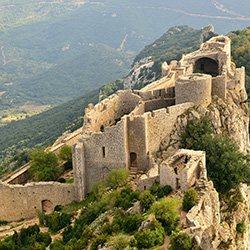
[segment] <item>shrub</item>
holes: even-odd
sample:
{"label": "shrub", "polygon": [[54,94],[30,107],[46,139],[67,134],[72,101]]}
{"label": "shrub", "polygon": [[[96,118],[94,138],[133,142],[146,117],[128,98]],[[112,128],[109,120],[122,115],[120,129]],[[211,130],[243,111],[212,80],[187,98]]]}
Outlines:
{"label": "shrub", "polygon": [[155,201],[155,197],[151,194],[149,190],[145,190],[144,192],[140,194],[139,198],[141,207],[142,207],[143,211],[147,211]]}
{"label": "shrub", "polygon": [[174,230],[175,229],[179,220],[179,215],[178,211],[179,205],[179,200],[172,198],[164,198],[159,201],[154,203],[152,207],[152,211],[155,215],[156,219],[161,223],[168,235],[170,235],[173,229]]}
{"label": "shrub", "polygon": [[183,148],[191,149],[196,150],[201,150],[205,147],[206,143],[207,140],[211,138],[213,131],[212,125],[210,120],[206,117],[205,116],[198,120],[192,120],[188,122],[186,128],[181,135],[181,142],[180,147]]}
{"label": "shrub", "polygon": [[120,194],[117,198],[115,204],[116,207],[120,207],[124,209],[127,209],[133,206],[134,202],[138,201],[139,199],[139,195],[140,195],[139,191],[133,191],[131,187],[130,186],[126,186],[120,193]]}
{"label": "shrub", "polygon": [[107,239],[107,235],[98,235],[97,237],[93,239],[91,246],[91,250],[97,250],[99,246],[102,246],[106,243]]}
{"label": "shrub", "polygon": [[162,197],[166,196],[172,192],[172,190],[171,186],[167,185],[165,186],[161,186],[159,182],[160,181],[155,181],[150,190],[152,194],[158,198],[164,198]]}
{"label": "shrub", "polygon": [[9,223],[6,221],[0,220],[0,226],[7,225]]}
{"label": "shrub", "polygon": [[242,234],[245,233],[246,229],[246,225],[243,221],[242,223],[238,223],[236,227],[236,231]]}
{"label": "shrub", "polygon": [[131,241],[131,246],[134,246],[140,249],[147,248],[145,249],[150,248],[159,245],[163,244],[164,238],[164,230],[160,223],[156,220],[152,222],[151,223],[148,229],[143,230],[145,231],[135,233],[134,238],[136,239]]}
{"label": "shrub", "polygon": [[143,216],[141,214],[135,213],[133,213],[125,217],[125,219],[123,225],[123,231],[127,233],[131,233],[137,230],[140,226],[143,220]]}
{"label": "shrub", "polygon": [[112,248],[112,249],[117,250],[121,250],[126,249],[126,248],[129,244],[130,239],[129,236],[125,235],[118,235],[113,237],[109,240],[108,245],[109,246],[113,247]]}
{"label": "shrub", "polygon": [[44,215],[39,217],[42,219],[41,223],[46,226],[53,232],[57,232],[63,228],[69,225],[71,222],[72,215],[64,213],[54,212],[54,213],[50,215]]}
{"label": "shrub", "polygon": [[49,153],[43,152],[45,151],[37,150],[39,151],[34,151],[31,156],[31,166],[29,170],[29,172],[34,180],[37,181],[55,181],[59,176],[62,172],[62,169],[59,167],[59,163],[57,157],[54,153],[49,152]]}
{"label": "shrub", "polygon": [[170,250],[191,250],[192,248],[192,241],[189,235],[185,233],[173,231],[170,237],[170,243],[171,245]]}
{"label": "shrub", "polygon": [[71,169],[72,167],[72,148],[70,146],[66,145],[64,145],[60,150],[58,155],[60,159],[66,162],[65,165],[65,169]]}
{"label": "shrub", "polygon": [[107,186],[112,188],[114,189],[126,185],[128,179],[129,173],[130,172],[126,169],[115,169],[111,171],[106,180]]}
{"label": "shrub", "polygon": [[194,206],[198,203],[198,196],[197,191],[193,188],[191,188],[187,190],[184,195],[182,206],[183,206],[183,210],[186,212],[187,212]]}

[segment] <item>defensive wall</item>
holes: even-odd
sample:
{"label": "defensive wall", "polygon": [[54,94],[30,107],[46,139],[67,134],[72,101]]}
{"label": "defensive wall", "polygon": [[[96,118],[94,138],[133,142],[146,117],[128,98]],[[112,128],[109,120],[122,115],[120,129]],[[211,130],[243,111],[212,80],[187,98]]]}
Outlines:
{"label": "defensive wall", "polygon": [[31,218],[36,217],[38,211],[44,211],[45,213],[49,213],[53,211],[56,205],[63,205],[71,203],[76,199],[74,185],[64,184],[52,182],[41,182],[37,183],[31,183],[24,185],[11,185],[0,183],[0,220],[9,221],[16,221],[22,219],[27,219]]}

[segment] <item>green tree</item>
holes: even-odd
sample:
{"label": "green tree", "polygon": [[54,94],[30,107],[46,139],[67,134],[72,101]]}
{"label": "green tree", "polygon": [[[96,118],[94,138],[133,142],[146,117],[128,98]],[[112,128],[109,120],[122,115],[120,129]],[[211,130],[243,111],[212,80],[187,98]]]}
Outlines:
{"label": "green tree", "polygon": [[127,184],[129,173],[127,169],[115,169],[111,171],[107,177],[106,181],[107,185],[108,186],[114,189],[120,187],[121,187]]}
{"label": "green tree", "polygon": [[227,137],[219,135],[212,135],[211,131],[211,124],[207,118],[204,117],[199,120],[193,120],[188,123],[186,128],[181,137],[181,147],[189,149],[202,150],[206,152],[206,165],[208,173],[208,177],[213,181],[214,185],[218,192],[223,193],[227,192],[233,188],[237,188],[241,182],[245,182],[249,183],[250,179],[249,157],[242,154],[239,150],[236,144],[234,143]]}
{"label": "green tree", "polygon": [[191,250],[192,248],[192,241],[189,235],[185,233],[183,233],[179,231],[173,231],[170,237],[170,241],[171,245],[170,250]]}
{"label": "green tree", "polygon": [[65,169],[71,169],[72,167],[72,148],[70,146],[66,145],[64,145],[60,150],[58,156],[60,159],[66,162],[65,165]]}
{"label": "green tree", "polygon": [[137,247],[139,249],[146,249],[159,245],[163,244],[164,238],[164,230],[160,223],[156,220],[152,221],[149,227],[143,231],[137,232],[134,236],[135,240],[131,240],[131,244],[129,244],[133,247]]}
{"label": "green tree", "polygon": [[193,188],[191,188],[187,190],[184,195],[182,206],[184,211],[187,212],[194,206],[198,203],[198,195],[197,191]]}
{"label": "green tree", "polygon": [[172,198],[164,198],[159,201],[158,201],[153,204],[151,209],[153,213],[154,213],[157,220],[161,223],[168,235],[172,234],[171,233],[176,227],[178,223],[179,219],[179,211],[178,213],[179,205],[179,200]]}
{"label": "green tree", "polygon": [[59,166],[59,163],[57,157],[54,153],[48,152],[49,153],[39,150],[32,152],[31,159],[31,167],[29,171],[32,177],[35,181],[53,181],[57,179],[62,172],[62,170]]}
{"label": "green tree", "polygon": [[139,198],[141,207],[144,210],[142,211],[147,211],[155,201],[155,197],[153,196],[149,190],[145,190],[144,192],[140,194]]}

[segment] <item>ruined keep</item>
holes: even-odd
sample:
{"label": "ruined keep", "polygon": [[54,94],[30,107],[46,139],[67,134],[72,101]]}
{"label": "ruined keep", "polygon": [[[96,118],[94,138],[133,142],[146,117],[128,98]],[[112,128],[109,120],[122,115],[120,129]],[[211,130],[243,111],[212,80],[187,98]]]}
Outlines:
{"label": "ruined keep", "polygon": [[[119,91],[96,105],[91,104],[86,108],[82,133],[73,150],[74,175],[77,195],[78,200],[82,200],[97,181],[103,180],[112,169],[126,168],[134,172],[146,172],[154,167],[156,155],[164,139],[169,138],[180,116],[192,107],[199,105],[206,107],[212,103],[213,97],[217,96],[223,101],[227,100],[229,91],[236,91],[242,95],[242,103],[246,101],[245,88],[245,72],[244,67],[237,69],[235,65],[231,60],[231,40],[225,36],[219,36],[213,38],[201,45],[200,49],[183,57],[179,62],[173,60],[169,65],[165,62],[162,66],[162,73],[163,77],[159,80],[148,85],[140,90],[127,90]],[[248,145],[248,136],[245,137],[244,145]],[[248,134],[247,125],[244,129]]]}

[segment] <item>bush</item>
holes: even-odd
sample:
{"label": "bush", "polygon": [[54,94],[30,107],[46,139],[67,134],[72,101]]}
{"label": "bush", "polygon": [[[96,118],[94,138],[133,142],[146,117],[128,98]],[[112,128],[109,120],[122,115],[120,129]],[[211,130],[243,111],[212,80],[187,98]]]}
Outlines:
{"label": "bush", "polygon": [[130,239],[129,236],[125,235],[118,235],[113,237],[109,240],[108,245],[109,246],[113,247],[112,248],[112,249],[117,250],[122,250],[126,249],[126,248],[129,244]]}
{"label": "bush", "polygon": [[98,248],[98,246],[102,246],[106,243],[107,239],[107,235],[98,235],[97,237],[93,239],[91,246],[91,250],[97,250]]}
{"label": "bush", "polygon": [[141,214],[135,213],[133,213],[125,217],[125,219],[123,225],[123,231],[127,233],[131,233],[137,230],[140,226],[143,220],[143,216]]}
{"label": "bush", "polygon": [[217,136],[211,136],[211,127],[207,118],[202,118],[199,120],[193,120],[188,123],[186,129],[183,133],[181,137],[181,146],[185,148],[197,150],[202,150],[206,152],[206,165],[208,173],[208,177],[213,181],[214,185],[218,192],[222,194],[227,192],[233,188],[237,188],[241,182],[250,182],[250,170],[249,165],[250,159],[239,152],[238,147],[226,137],[215,135]]}
{"label": "bush", "polygon": [[175,229],[178,223],[179,219],[179,214],[178,210],[179,206],[179,200],[172,198],[163,198],[163,199],[153,204],[152,208],[152,212],[154,213],[157,220],[161,223],[168,235],[170,235],[173,229],[174,230]]}
{"label": "bush", "polygon": [[185,192],[182,205],[184,211],[187,212],[194,206],[198,203],[198,196],[197,191],[193,188],[191,188]]}
{"label": "bush", "polygon": [[164,198],[162,197],[166,196],[172,192],[172,190],[171,186],[167,185],[165,186],[161,186],[159,182],[160,181],[156,181],[152,186],[150,190],[152,194],[158,198]]}
{"label": "bush", "polygon": [[142,207],[143,211],[147,211],[155,201],[155,197],[151,194],[149,190],[145,190],[144,192],[140,194],[139,198],[141,207]]}
{"label": "bush", "polygon": [[245,233],[246,229],[246,225],[243,221],[242,223],[238,223],[236,227],[236,231],[242,234]]}
{"label": "bush", "polygon": [[131,240],[131,246],[138,247],[136,248],[141,249],[146,248],[146,249],[159,245],[163,244],[164,240],[164,230],[160,223],[156,220],[152,222],[151,223],[148,229],[143,230],[145,231],[135,233],[134,237],[135,239],[136,240]]}
{"label": "bush", "polygon": [[54,212],[54,213],[50,215],[46,215],[44,214],[39,216],[40,218],[40,223],[48,227],[53,233],[57,232],[63,228],[69,225],[71,222],[72,215],[64,213]]}
{"label": "bush", "polygon": [[23,228],[19,233],[15,232],[14,233],[13,235],[8,237],[0,242],[0,249],[3,250],[9,250],[18,249],[23,250],[34,249],[45,250],[47,246],[51,243],[51,238],[49,234],[50,233],[41,233],[38,225],[34,225],[27,228]]}
{"label": "bush", "polygon": [[59,167],[59,163],[57,157],[54,153],[49,152],[49,153],[43,152],[45,151],[37,150],[39,151],[34,151],[31,156],[31,166],[29,170],[29,172],[34,180],[37,181],[55,181],[59,176],[62,172],[62,169]]}
{"label": "bush", "polygon": [[192,248],[192,241],[189,235],[185,233],[179,232],[177,232],[173,231],[170,237],[170,243],[171,245],[170,250],[191,250]]}
{"label": "bush", "polygon": [[206,143],[207,140],[210,139],[213,133],[213,130],[211,122],[208,117],[203,117],[199,120],[193,120],[189,121],[186,127],[186,128],[181,135],[181,142],[180,147],[183,148],[197,150],[201,150],[205,147]]}
{"label": "bush", "polygon": [[139,200],[140,191],[133,191],[131,187],[130,186],[126,186],[120,193],[120,195],[118,196],[116,201],[115,204],[116,207],[120,207],[124,209],[127,209],[133,206],[134,203]]}
{"label": "bush", "polygon": [[128,177],[129,175],[129,171],[126,169],[116,169],[111,171],[106,180],[107,186],[112,188],[115,189],[119,187],[121,187],[127,184]]}
{"label": "bush", "polygon": [[72,167],[72,148],[70,146],[66,145],[64,145],[60,150],[58,155],[60,159],[66,162],[65,165],[65,169],[68,170],[66,169],[71,169]]}

